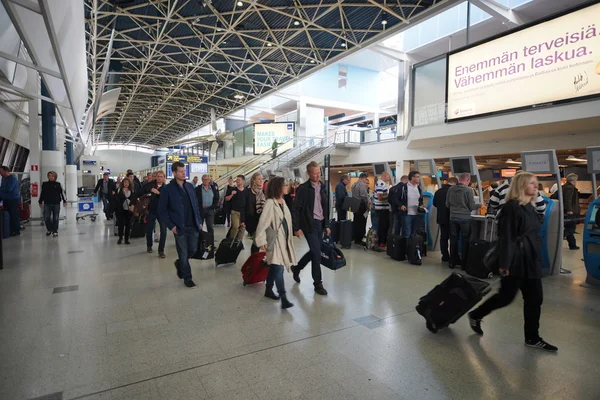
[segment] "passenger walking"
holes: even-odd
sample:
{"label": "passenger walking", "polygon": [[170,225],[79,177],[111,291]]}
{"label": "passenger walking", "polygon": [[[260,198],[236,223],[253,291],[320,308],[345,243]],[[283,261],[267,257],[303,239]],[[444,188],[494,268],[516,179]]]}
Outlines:
{"label": "passenger walking", "polygon": [[[245,203],[245,209],[243,215],[243,222],[250,237],[254,236],[262,213],[266,198],[263,189],[263,176],[258,171],[252,175],[250,185],[245,191],[246,196]],[[251,249],[251,253],[253,254],[259,251],[258,247],[253,243]]]}
{"label": "passenger walking", "polygon": [[231,192],[236,189],[235,188],[236,186],[232,177],[229,177],[224,197],[223,206],[223,210],[225,214],[225,218],[227,227],[230,227],[231,219],[231,201],[226,199],[231,195]]}
{"label": "passenger walking", "polygon": [[540,218],[536,212],[534,203],[538,193],[538,182],[536,176],[528,172],[520,172],[512,179],[506,202],[498,219],[498,251],[501,280],[501,286],[497,294],[491,297],[479,307],[468,314],[471,329],[480,335],[484,335],[481,327],[482,319],[495,310],[509,305],[514,299],[518,291],[522,291],[524,303],[524,325],[525,345],[534,348],[554,352],[559,349],[545,341],[539,336],[539,324],[543,299],[541,258],[542,246],[539,231],[541,224]]}
{"label": "passenger walking", "polygon": [[140,193],[142,189],[142,185],[138,177],[135,175],[131,169],[128,169],[126,175],[127,178],[129,178],[132,184],[132,187],[135,192]]}
{"label": "passenger walking", "polygon": [[159,199],[159,213],[160,219],[174,234],[178,256],[178,260],[175,261],[175,267],[179,278],[184,280],[185,287],[194,288],[197,286],[192,279],[192,273],[189,260],[197,250],[199,233],[202,228],[202,221],[198,206],[197,198],[192,184],[186,181],[186,173],[184,164],[180,162],[173,162],[172,169],[174,179],[162,189]]}
{"label": "passenger walking", "polygon": [[114,181],[115,180],[109,178],[110,174],[108,172],[104,172],[102,179],[98,180],[97,184],[92,194],[92,197],[96,196],[97,193],[99,198],[103,205],[103,210],[108,221],[109,220],[113,219],[114,210],[112,209],[113,197],[117,190],[117,186]]}
{"label": "passenger walking", "polygon": [[10,232],[11,236],[16,236],[20,235],[20,219],[19,212],[20,186],[17,177],[10,173],[9,167],[3,166],[0,169],[0,176],[3,178],[0,186],[0,198],[3,202],[3,209],[8,212],[10,217]]}
{"label": "passenger walking", "polygon": [[387,238],[390,226],[390,220],[389,191],[389,184],[391,180],[391,176],[388,171],[384,171],[381,175],[379,180],[376,182],[373,205],[376,213],[378,222],[377,227],[377,231],[379,242],[379,247],[385,249],[387,244]]}
{"label": "passenger walking", "polygon": [[338,217],[338,221],[343,221],[347,219],[347,210],[343,209],[344,202],[348,194],[347,186],[349,182],[349,175],[342,175],[339,182],[336,186],[335,193],[335,205]]}
{"label": "passenger walking", "polygon": [[351,188],[352,197],[359,200],[360,204],[358,210],[352,210],[354,215],[353,224],[354,240],[355,244],[362,244],[362,240],[366,233],[366,227],[367,219],[366,215],[369,209],[370,203],[370,199],[368,191],[368,175],[364,172],[359,175],[358,181],[353,184]]}
{"label": "passenger walking", "polygon": [[231,227],[228,233],[228,237],[234,238],[235,236],[238,240],[242,240],[244,233],[245,224],[244,223],[244,217],[243,213],[245,212],[246,203],[245,182],[245,177],[239,174],[236,178],[236,188],[233,189],[228,197],[226,197],[226,201],[231,201]]}
{"label": "passenger walking", "polygon": [[436,219],[440,229],[440,249],[442,256],[442,262],[449,262],[450,260],[449,246],[450,232],[450,212],[446,204],[447,195],[450,188],[458,183],[458,181],[455,177],[451,177],[440,189],[436,191],[433,200],[433,205],[437,210],[437,215]]}
{"label": "passenger walking", "polygon": [[219,206],[219,191],[210,184],[211,179],[209,175],[206,174],[202,176],[202,184],[196,187],[196,196],[198,200],[199,209],[201,210],[202,217],[208,233],[214,236],[214,227],[215,211]]}
{"label": "passenger walking", "polygon": [[566,183],[562,186],[563,196],[563,207],[565,215],[564,222],[564,235],[568,243],[570,250],[578,250],[581,248],[577,244],[574,234],[579,220],[580,211],[579,198],[579,191],[576,186],[579,176],[573,173],[567,176]]}
{"label": "passenger walking", "polygon": [[293,228],[295,235],[299,237],[305,236],[309,246],[309,251],[302,257],[297,265],[292,267],[293,277],[296,282],[300,284],[300,271],[305,268],[308,263],[312,261],[312,273],[314,289],[317,294],[322,295],[327,295],[327,292],[323,286],[321,269],[320,265],[321,261],[321,245],[323,238],[323,230],[329,236],[331,232],[328,223],[327,194],[325,184],[321,183],[321,168],[317,162],[311,161],[307,166],[308,181],[299,185],[292,213],[293,221]]}
{"label": "passenger walking", "polygon": [[423,201],[422,190],[420,184],[420,173],[417,171],[411,171],[408,176],[408,182],[401,188],[399,196],[400,211],[402,222],[402,236],[406,238],[417,232],[421,216],[419,214],[419,210],[423,205]]}
{"label": "passenger walking", "polygon": [[66,208],[67,203],[62,186],[57,180],[57,173],[54,171],[49,171],[47,175],[48,181],[43,182],[39,199],[39,204],[43,211],[44,218],[46,229],[47,229],[46,236],[58,236],[59,217],[60,213],[61,201]]}
{"label": "passenger walking", "polygon": [[[294,306],[287,298],[283,274],[284,267],[289,271],[296,263],[296,252],[293,240],[292,223],[292,215],[283,198],[289,191],[289,186],[282,177],[275,177],[270,180],[267,190],[266,199],[255,234],[255,243],[262,251],[266,251],[266,258],[269,268],[264,296],[276,300],[281,299],[281,308],[286,309]],[[278,295],[273,292],[274,283],[277,287]],[[267,230],[275,233],[270,239]]]}
{"label": "passenger walking", "polygon": [[116,215],[118,228],[118,234],[119,238],[117,244],[123,244],[123,235],[125,238],[125,244],[130,245],[129,241],[134,207],[137,202],[137,198],[138,194],[134,191],[133,186],[129,178],[124,178],[121,183],[120,187],[114,198]]}
{"label": "passenger walking", "polygon": [[[472,224],[471,212],[481,207],[475,203],[473,190],[469,186],[471,175],[466,172],[458,175],[458,183],[448,189],[446,200],[446,206],[450,213],[450,256],[449,267],[453,269],[459,264],[464,268],[464,264],[467,260],[471,233],[471,222]],[[459,257],[458,245],[459,237],[461,241],[462,254]]]}
{"label": "passenger walking", "polygon": [[[147,222],[146,231],[147,252],[152,254],[153,240],[152,241],[153,234],[158,237],[158,254],[160,258],[165,258],[166,256],[164,252],[167,232],[167,225],[161,221],[159,217],[159,209],[160,195],[165,186],[165,173],[162,171],[158,171],[152,175],[157,178],[147,184],[145,192],[150,195],[150,205],[148,214],[146,217]],[[155,225],[158,223],[160,231],[158,236],[155,232]]]}

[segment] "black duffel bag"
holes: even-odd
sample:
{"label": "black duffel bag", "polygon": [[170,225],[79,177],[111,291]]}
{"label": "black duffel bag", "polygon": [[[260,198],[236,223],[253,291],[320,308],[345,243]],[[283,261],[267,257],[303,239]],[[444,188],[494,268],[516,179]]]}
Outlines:
{"label": "black duffel bag", "polygon": [[346,264],[346,260],[341,250],[337,248],[335,244],[329,236],[328,236],[323,239],[321,246],[321,264],[327,268],[335,271],[345,266]]}

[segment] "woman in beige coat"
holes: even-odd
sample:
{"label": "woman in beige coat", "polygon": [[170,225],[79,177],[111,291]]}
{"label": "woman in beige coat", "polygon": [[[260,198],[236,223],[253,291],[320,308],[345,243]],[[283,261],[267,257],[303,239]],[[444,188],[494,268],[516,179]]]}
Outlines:
{"label": "woman in beige coat", "polygon": [[[296,257],[296,253],[293,241],[292,220],[291,214],[284,200],[284,196],[289,190],[289,186],[282,177],[275,177],[270,180],[267,188],[266,199],[255,235],[255,243],[262,251],[266,251],[267,243],[267,229],[270,228],[276,231],[277,235],[273,247],[273,251],[268,251],[266,256],[269,267],[269,272],[266,283],[265,297],[277,300],[281,298],[281,304],[283,309],[289,308],[294,305],[288,301],[286,295],[283,274],[284,266],[289,272],[292,265],[296,265],[297,261]],[[277,287],[279,296],[275,295],[273,288],[274,283]]]}

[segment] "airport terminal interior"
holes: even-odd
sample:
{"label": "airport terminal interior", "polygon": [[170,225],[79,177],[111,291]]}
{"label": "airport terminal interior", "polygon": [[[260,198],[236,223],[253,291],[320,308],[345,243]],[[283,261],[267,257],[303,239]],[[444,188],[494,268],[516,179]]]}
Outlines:
{"label": "airport terminal interior", "polygon": [[[0,399],[254,399],[325,400],[410,399],[599,399],[597,375],[600,352],[600,107],[600,2],[587,0],[1,0],[0,15]],[[500,248],[524,251],[533,248],[537,276],[515,273],[531,258],[493,267],[489,260]],[[515,199],[535,222],[536,232],[523,228],[516,239],[502,230]],[[511,303],[480,319],[473,310],[518,280],[522,288]],[[316,254],[322,277],[313,279],[310,262],[299,272],[304,254]],[[538,334],[531,340],[532,304],[541,305]],[[279,186],[290,187],[279,209],[268,199]],[[450,196],[459,190],[476,205]],[[284,264],[281,288],[277,264]],[[264,280],[276,279],[274,293]],[[528,188],[516,187],[526,175]],[[451,229],[449,254],[445,231]]]}

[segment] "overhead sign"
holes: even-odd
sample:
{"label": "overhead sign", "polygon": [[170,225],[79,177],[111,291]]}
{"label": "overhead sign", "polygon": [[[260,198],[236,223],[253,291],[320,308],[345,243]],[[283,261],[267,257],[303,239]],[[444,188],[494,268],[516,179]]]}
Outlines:
{"label": "overhead sign", "polygon": [[278,145],[277,150],[280,154],[284,151],[293,148],[293,141],[295,126],[294,122],[285,122],[281,123],[254,124],[254,154],[256,155],[265,153],[272,149],[273,143],[276,141]]}
{"label": "overhead sign", "polygon": [[520,30],[448,55],[446,91],[447,109],[447,120],[451,121],[503,111],[546,106],[600,95],[600,25],[600,4],[595,4]]}
{"label": "overhead sign", "polygon": [[82,164],[85,165],[95,165],[98,163],[94,160],[82,160]]}
{"label": "overhead sign", "polygon": [[190,163],[208,163],[208,157],[204,156],[191,155],[187,155],[187,162]]}
{"label": "overhead sign", "polygon": [[187,155],[173,154],[167,154],[167,160],[166,158],[167,163],[180,162],[184,163],[188,162],[188,157]]}

